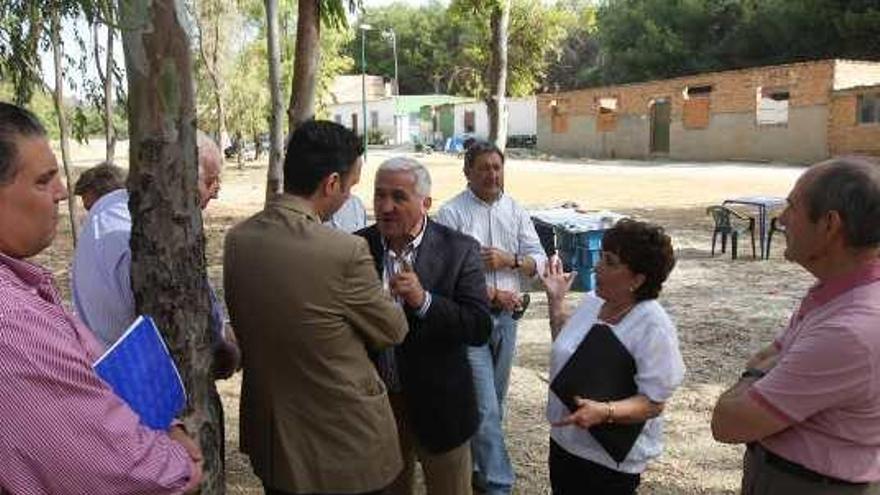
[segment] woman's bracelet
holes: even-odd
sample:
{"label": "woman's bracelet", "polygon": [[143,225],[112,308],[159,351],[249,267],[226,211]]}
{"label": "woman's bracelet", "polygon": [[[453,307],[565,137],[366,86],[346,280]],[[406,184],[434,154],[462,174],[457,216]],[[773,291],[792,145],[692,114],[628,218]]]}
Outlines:
{"label": "woman's bracelet", "polygon": [[607,409],[607,413],[605,421],[605,423],[609,424],[613,424],[614,422],[614,407],[611,401],[606,401],[605,404]]}

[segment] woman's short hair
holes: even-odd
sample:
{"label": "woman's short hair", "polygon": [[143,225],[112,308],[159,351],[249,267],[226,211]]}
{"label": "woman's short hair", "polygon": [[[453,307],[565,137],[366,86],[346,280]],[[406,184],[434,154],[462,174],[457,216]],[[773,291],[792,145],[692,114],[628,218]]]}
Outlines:
{"label": "woman's short hair", "polygon": [[674,267],[676,262],[672,245],[671,239],[664,231],[662,227],[648,223],[629,219],[622,219],[604,234],[602,244],[602,250],[616,254],[621,260],[633,273],[643,275],[645,279],[644,283],[634,291],[635,300],[639,301],[657,298],[667,277]]}

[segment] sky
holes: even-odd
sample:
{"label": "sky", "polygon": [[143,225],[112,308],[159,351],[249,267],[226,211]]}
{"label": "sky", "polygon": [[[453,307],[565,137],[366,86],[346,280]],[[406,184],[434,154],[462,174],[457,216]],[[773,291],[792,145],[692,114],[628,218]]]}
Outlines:
{"label": "sky", "polygon": [[[84,21],[80,20],[74,26],[67,22],[63,27],[63,38],[67,54],[75,58],[79,58],[79,50],[74,40],[73,31],[77,30],[85,37],[87,45],[91,49],[91,33]],[[413,6],[428,5],[433,0],[363,0],[364,7],[367,9],[385,6],[397,2]],[[41,55],[40,59],[42,67],[43,77],[49,87],[54,87],[54,64],[52,60],[51,52],[44,51]],[[83,97],[85,88],[79,87],[75,84],[83,78],[78,74],[65,74],[65,92],[67,96]],[[124,60],[119,36],[116,37],[115,57],[117,65],[124,66]],[[96,77],[96,70],[93,65],[89,65],[88,69],[90,78]],[[99,35],[101,40],[105,39],[105,32],[102,28]],[[443,4],[448,4],[450,0],[436,0]]]}

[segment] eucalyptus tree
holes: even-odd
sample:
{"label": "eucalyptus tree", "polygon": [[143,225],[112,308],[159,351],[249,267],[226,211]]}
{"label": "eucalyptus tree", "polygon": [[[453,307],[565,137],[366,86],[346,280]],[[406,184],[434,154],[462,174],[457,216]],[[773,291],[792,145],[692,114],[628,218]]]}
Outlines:
{"label": "eucalyptus tree", "polygon": [[267,48],[269,68],[269,85],[271,101],[270,140],[269,161],[267,177],[266,196],[266,202],[282,191],[282,167],[284,111],[283,107],[281,77],[281,51],[279,27],[279,7],[278,0],[264,0],[267,20]]}
{"label": "eucalyptus tree", "polygon": [[338,28],[345,28],[348,24],[346,9],[353,12],[361,5],[361,0],[299,0],[298,5],[297,36],[294,60],[294,67],[292,87],[288,110],[289,128],[294,129],[299,123],[314,117],[317,84],[319,72],[321,31],[322,24]]}
{"label": "eucalyptus tree", "polygon": [[231,6],[229,0],[196,0],[196,8],[195,19],[198,30],[197,37],[200,59],[210,81],[216,113],[216,123],[217,135],[221,149],[226,147],[229,143],[226,120],[226,107],[224,99],[223,80],[224,45],[226,41],[226,30],[230,26],[224,26],[223,20],[227,11]]}
{"label": "eucalyptus tree", "polygon": [[118,5],[128,82],[129,126],[130,143],[129,208],[132,217],[131,248],[131,282],[138,313],[152,315],[160,328],[178,365],[187,393],[187,404],[183,418],[188,429],[196,438],[203,452],[205,477],[201,487],[202,494],[225,494],[221,403],[213,381],[210,325],[211,310],[205,258],[205,238],[197,190],[198,177],[195,98],[191,44],[185,7],[179,0],[120,0]]}

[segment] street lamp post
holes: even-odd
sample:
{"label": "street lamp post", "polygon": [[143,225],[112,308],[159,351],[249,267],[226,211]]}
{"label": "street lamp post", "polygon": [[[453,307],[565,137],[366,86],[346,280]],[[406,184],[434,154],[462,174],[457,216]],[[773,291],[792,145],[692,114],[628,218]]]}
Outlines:
{"label": "street lamp post", "polygon": [[395,112],[394,116],[395,128],[395,142],[399,145],[401,141],[400,116],[398,115],[399,109],[399,90],[398,67],[398,61],[396,39],[396,33],[392,28],[388,28],[382,32],[383,38],[391,41],[392,45],[394,62],[394,80]]}
{"label": "street lamp post", "polygon": [[363,158],[365,163],[367,160],[367,148],[368,144],[367,127],[367,118],[366,114],[367,110],[366,99],[366,69],[365,44],[366,32],[372,29],[372,26],[368,24],[360,24],[359,28],[361,31],[361,43],[362,47],[361,54],[362,82],[362,130],[364,150]]}

